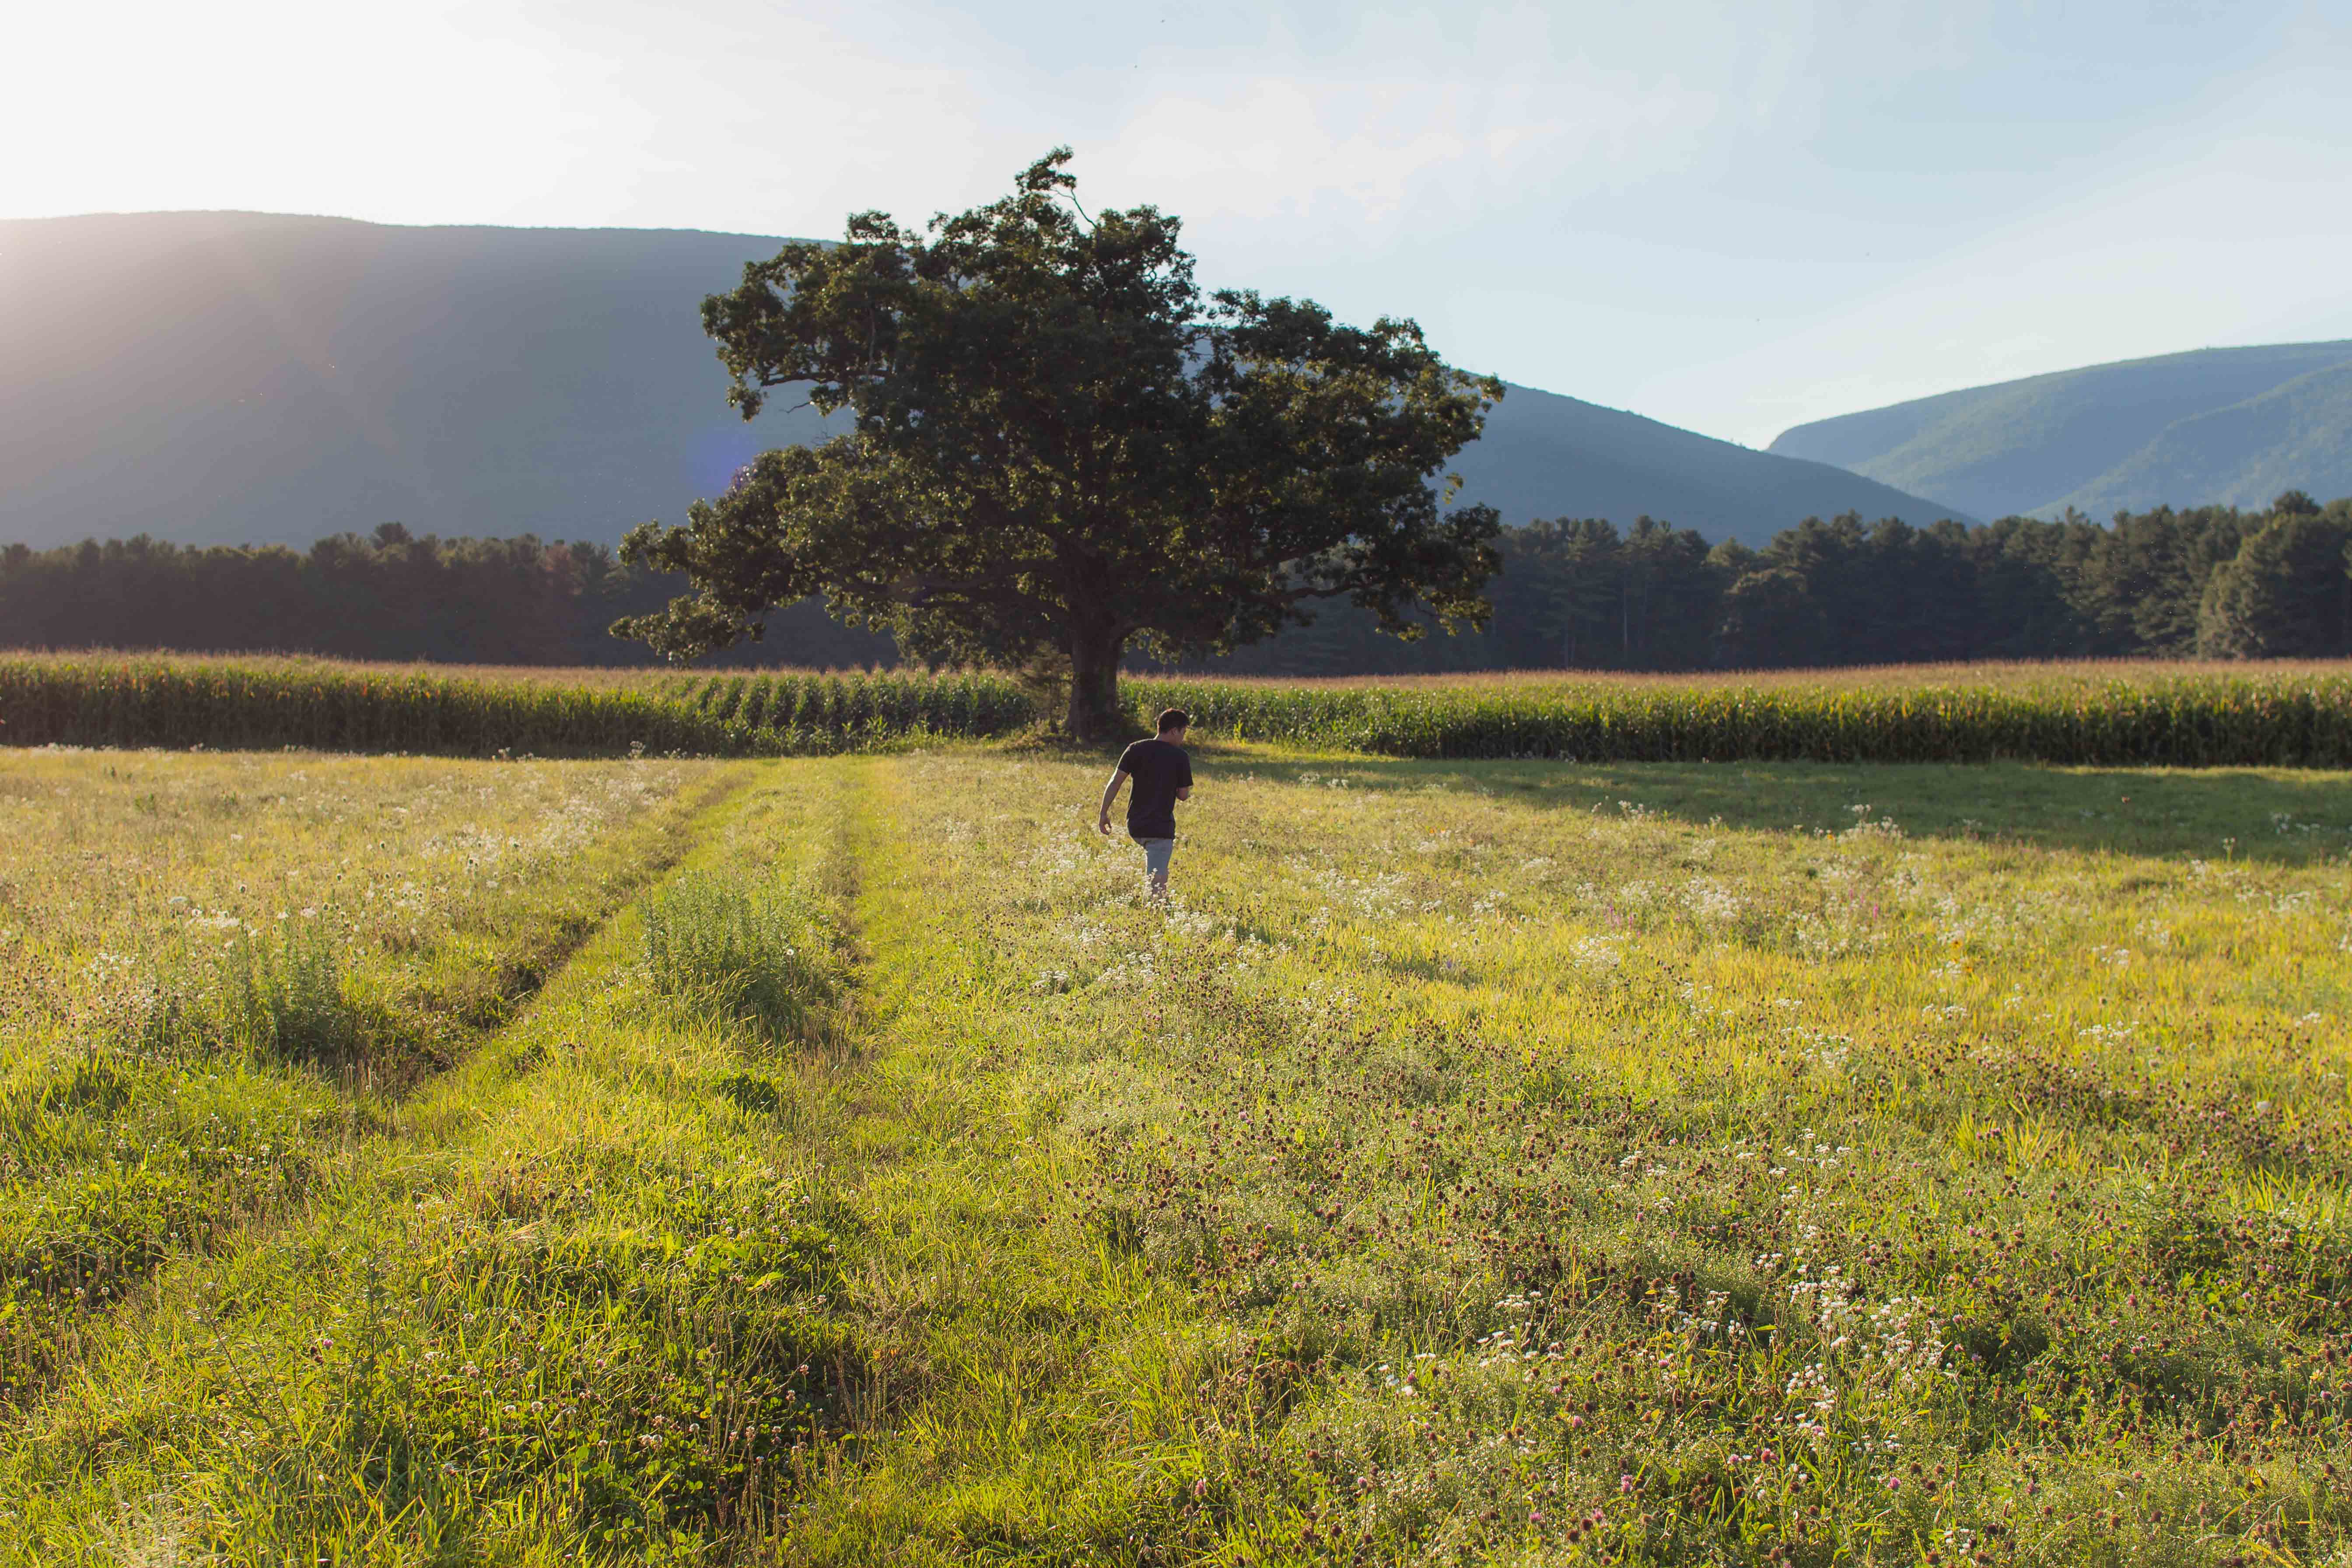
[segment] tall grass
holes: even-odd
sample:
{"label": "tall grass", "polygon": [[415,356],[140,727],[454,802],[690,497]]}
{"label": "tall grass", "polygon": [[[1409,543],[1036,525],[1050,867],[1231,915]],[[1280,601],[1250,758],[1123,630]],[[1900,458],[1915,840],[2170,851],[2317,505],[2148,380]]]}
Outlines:
{"label": "tall grass", "polygon": [[285,1059],[327,1062],[350,1060],[365,1043],[367,1018],[346,987],[333,932],[318,920],[282,922],[278,935],[241,931],[220,955],[217,966],[218,1037],[222,1042]]}
{"label": "tall grass", "polygon": [[732,871],[705,870],[684,874],[663,886],[641,906],[646,967],[656,989],[710,1016],[748,1026],[773,1041],[804,1033],[814,1015],[836,991],[836,970],[828,931],[805,900],[773,879]]}
{"label": "tall grass", "polygon": [[[348,984],[335,929],[308,911],[302,919],[240,926],[216,947],[197,946],[148,961],[115,990],[87,1004],[79,1021],[95,1045],[122,1049],[151,1060],[194,1061],[227,1054],[291,1062],[348,1065],[389,1040],[382,1038],[394,1026],[382,1008],[365,1004]],[[132,969],[131,961],[109,957],[100,962]]]}

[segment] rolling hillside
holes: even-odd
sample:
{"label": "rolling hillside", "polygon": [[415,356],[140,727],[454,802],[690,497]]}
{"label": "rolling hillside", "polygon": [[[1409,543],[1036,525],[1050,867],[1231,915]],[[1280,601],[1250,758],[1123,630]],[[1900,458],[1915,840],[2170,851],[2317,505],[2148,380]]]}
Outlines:
{"label": "rolling hillside", "polygon": [[422,531],[614,540],[627,527],[714,489],[757,449],[814,430],[808,416],[769,415],[748,429],[721,403],[725,379],[698,328],[698,302],[771,242],[703,233],[394,227],[319,218],[193,212],[0,223],[0,538],[40,545],[143,532],[184,542],[297,542],[397,519]]}
{"label": "rolling hillside", "polygon": [[1945,518],[1977,521],[1971,514],[1826,463],[1769,455],[1635,415],[1516,384],[1489,416],[1485,437],[1459,455],[1466,498],[1493,504],[1513,523],[1550,516],[1601,516],[1623,526],[1643,513],[1701,531],[1712,539],[1734,538],[1755,547],[1809,516],[1827,518],[1853,510],[1871,520],[1895,515],[1919,526]]}
{"label": "rolling hillside", "polygon": [[2257,508],[2289,488],[2325,499],[2352,493],[2352,340],[2328,342],[2209,350],[2089,367],[1948,394],[1793,427],[1772,442],[1771,453],[1838,465],[1893,485],[1945,498],[1981,517],[2057,514],[2071,505],[2101,519],[2118,510],[2216,503]]}
{"label": "rolling hillside", "polygon": [[[747,428],[723,404],[724,377],[698,328],[698,301],[778,243],[763,237],[680,231],[398,227],[338,219],[236,213],[172,213],[0,222],[0,541],[43,545],[141,533],[186,542],[289,542],[400,520],[416,531],[610,540],[649,516],[673,520],[759,448],[819,434],[814,415],[774,411]],[[1493,502],[1512,521],[1558,515],[1660,518],[1757,543],[1804,517],[1852,510],[1927,523],[1952,510],[1821,463],[1774,457],[1567,397],[1517,388],[1461,463],[1469,499]]]}

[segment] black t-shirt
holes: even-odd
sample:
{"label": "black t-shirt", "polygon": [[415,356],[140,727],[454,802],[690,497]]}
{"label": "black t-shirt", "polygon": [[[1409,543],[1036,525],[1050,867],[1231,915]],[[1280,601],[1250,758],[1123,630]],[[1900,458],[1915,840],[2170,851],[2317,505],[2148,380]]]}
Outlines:
{"label": "black t-shirt", "polygon": [[1132,838],[1174,837],[1175,832],[1173,811],[1178,789],[1190,787],[1192,782],[1188,753],[1180,746],[1155,739],[1136,742],[1127,748],[1118,763],[1119,770],[1130,775],[1132,782],[1127,814],[1128,831]]}

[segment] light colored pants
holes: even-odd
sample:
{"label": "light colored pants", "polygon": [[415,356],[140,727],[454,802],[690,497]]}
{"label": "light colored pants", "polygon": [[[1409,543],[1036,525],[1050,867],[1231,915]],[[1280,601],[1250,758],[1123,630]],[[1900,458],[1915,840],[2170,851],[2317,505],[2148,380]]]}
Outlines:
{"label": "light colored pants", "polygon": [[1142,847],[1146,854],[1148,873],[1155,879],[1163,879],[1168,874],[1175,841],[1172,837],[1138,837],[1133,840]]}

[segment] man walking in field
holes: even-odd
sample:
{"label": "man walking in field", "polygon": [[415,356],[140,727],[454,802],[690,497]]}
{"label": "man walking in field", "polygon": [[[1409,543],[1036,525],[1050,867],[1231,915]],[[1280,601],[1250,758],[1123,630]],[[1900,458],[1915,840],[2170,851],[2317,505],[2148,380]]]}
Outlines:
{"label": "man walking in field", "polygon": [[1190,718],[1182,710],[1171,708],[1159,714],[1157,738],[1129,744],[1102,795],[1097,828],[1107,837],[1111,831],[1110,810],[1123,784],[1132,777],[1134,784],[1126,816],[1129,834],[1145,851],[1151,896],[1164,899],[1175,837],[1174,803],[1189,799],[1192,780],[1188,754],[1183,746]]}

